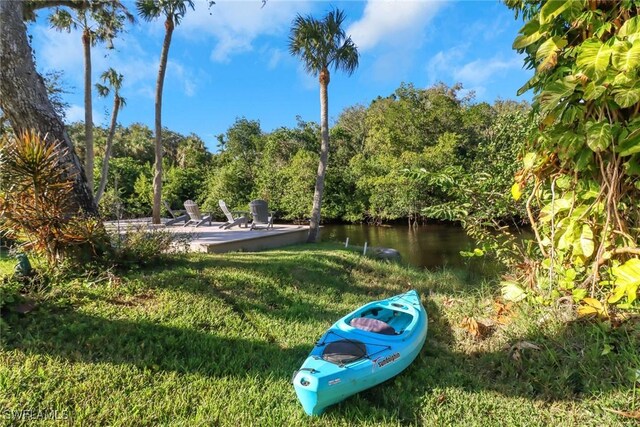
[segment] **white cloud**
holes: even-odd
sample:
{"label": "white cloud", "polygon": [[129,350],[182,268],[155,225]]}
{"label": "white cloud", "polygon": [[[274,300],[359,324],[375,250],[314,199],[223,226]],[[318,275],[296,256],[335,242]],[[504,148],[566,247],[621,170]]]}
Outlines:
{"label": "white cloud", "polygon": [[216,39],[216,43],[211,52],[210,57],[215,62],[228,62],[233,55],[254,50],[253,43],[260,35],[276,35],[288,32],[291,24],[297,13],[307,13],[311,7],[311,1],[298,2],[271,0],[263,7],[259,0],[251,1],[229,1],[221,0],[214,5],[207,11],[205,3],[198,3],[195,12],[186,14],[177,35],[194,39],[212,36]]}
{"label": "white cloud", "polygon": [[433,18],[446,3],[445,1],[437,1],[415,0],[411,1],[369,0],[365,7],[363,17],[351,25],[346,31],[352,38],[361,53],[382,44],[397,46],[401,46],[409,44],[416,45],[420,43],[425,29]]}
{"label": "white cloud", "polygon": [[70,105],[65,112],[66,117],[65,120],[67,123],[71,123],[79,121],[84,121],[84,108],[80,106],[76,105]]}
{"label": "white cloud", "polygon": [[76,69],[82,72],[83,67],[83,63],[81,35],[78,30],[72,30],[71,33],[61,32],[45,26],[36,26],[32,30],[39,47],[38,56],[43,59],[46,67],[53,69]]}
{"label": "white cloud", "polygon": [[[109,68],[113,68],[124,76],[121,94],[126,98],[140,95],[150,99],[155,99],[155,81],[157,77],[160,52],[145,50],[138,40],[139,34],[134,27],[131,32],[123,33],[114,41],[115,49],[110,50],[100,44],[92,47],[92,81],[97,84],[101,73]],[[39,64],[43,70],[55,69],[63,71],[66,79],[76,87],[76,94],[81,95],[84,91],[84,62],[80,34],[79,30],[74,30],[70,33],[60,32],[38,24],[32,28],[37,44]],[[170,59],[167,66],[165,85],[178,85],[182,87],[185,95],[191,97],[195,95],[202,76],[182,64]],[[79,114],[76,106],[67,113],[76,120],[83,120],[84,113]],[[94,103],[99,104],[103,102],[94,94]]]}
{"label": "white cloud", "polygon": [[[148,79],[150,74],[157,73],[158,59],[144,50],[140,45],[135,36],[128,33],[123,33],[114,41],[115,49],[110,50],[100,44],[93,47],[91,53],[92,63],[93,81],[97,82],[101,73],[111,67],[124,75],[123,88],[131,87]],[[60,32],[44,26],[36,26],[32,30],[36,39],[39,64],[44,69],[64,70],[65,76],[82,88],[84,80],[84,65],[83,52],[79,30],[72,30],[71,33]]]}
{"label": "white cloud", "polygon": [[190,97],[194,96],[196,92],[197,86],[196,80],[191,72],[181,64],[175,61],[169,60],[167,66],[167,74],[178,81],[182,85],[186,96]]}
{"label": "white cloud", "polygon": [[499,53],[489,58],[480,58],[469,61],[468,56],[470,45],[465,44],[456,46],[446,51],[440,51],[429,60],[426,67],[429,82],[433,83],[437,81],[442,81],[454,83],[461,82],[466,88],[473,88],[479,96],[484,90],[484,85],[490,82],[497,77],[503,75],[511,70],[517,70],[522,68],[522,59],[514,54],[507,54],[506,60],[504,54]]}
{"label": "white cloud", "polygon": [[440,51],[430,59],[427,65],[427,77],[430,84],[432,84],[438,81],[445,81],[450,79],[455,71],[456,65],[458,63],[465,57],[467,50],[467,45],[460,45],[446,51]]}
{"label": "white cloud", "polygon": [[286,53],[283,50],[279,49],[272,49],[269,53],[268,69],[272,70],[275,69],[282,60],[287,57]]}
{"label": "white cloud", "polygon": [[522,60],[517,57],[507,60],[502,59],[501,55],[497,55],[491,58],[475,60],[464,65],[460,68],[456,69],[453,75],[455,79],[471,86],[481,85],[490,81],[494,78],[504,73],[509,70],[518,69],[522,68]]}

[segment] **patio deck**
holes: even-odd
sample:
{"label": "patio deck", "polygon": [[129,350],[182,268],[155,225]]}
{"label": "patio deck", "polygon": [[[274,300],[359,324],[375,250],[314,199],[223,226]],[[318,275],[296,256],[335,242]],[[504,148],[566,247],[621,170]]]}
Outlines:
{"label": "patio deck", "polygon": [[258,229],[240,228],[236,226],[227,230],[220,228],[223,223],[219,222],[206,223],[198,227],[190,226],[184,227],[182,223],[169,226],[161,225],[153,225],[147,218],[138,220],[125,220],[118,223],[114,222],[107,223],[107,227],[112,230],[116,230],[119,225],[121,232],[126,233],[127,229],[136,228],[155,229],[175,233],[178,237],[189,237],[189,252],[223,253],[237,251],[257,251],[305,242],[308,234],[308,226],[281,224],[274,224],[273,229]]}

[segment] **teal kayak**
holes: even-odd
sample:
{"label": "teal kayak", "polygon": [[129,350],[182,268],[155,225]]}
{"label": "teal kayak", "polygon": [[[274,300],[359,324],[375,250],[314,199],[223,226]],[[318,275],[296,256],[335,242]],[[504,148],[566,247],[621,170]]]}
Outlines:
{"label": "teal kayak", "polygon": [[369,303],[348,314],[332,325],[318,341],[301,367],[293,375],[292,380],[297,396],[307,415],[320,415],[327,407],[363,390],[373,387],[397,375],[411,364],[419,353],[426,339],[428,323],[427,314],[416,291],[414,290],[387,299]]}

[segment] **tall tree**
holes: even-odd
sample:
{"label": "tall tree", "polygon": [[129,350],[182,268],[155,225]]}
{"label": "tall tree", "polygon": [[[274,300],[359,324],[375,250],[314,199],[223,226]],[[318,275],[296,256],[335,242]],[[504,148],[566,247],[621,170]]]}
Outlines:
{"label": "tall tree", "polygon": [[163,87],[169,51],[173,32],[176,27],[187,12],[187,7],[195,8],[192,0],[138,0],[136,4],[139,13],[142,18],[148,21],[154,20],[162,16],[165,16],[165,34],[161,52],[156,88],[155,107],[155,169],[153,183],[153,224],[160,224],[162,185],[162,159],[163,155],[162,144],[162,99]]}
{"label": "tall tree", "polygon": [[57,8],[49,19],[52,27],[60,31],[70,32],[73,28],[82,30],[81,38],[83,47],[84,63],[84,98],[85,120],[85,170],[89,186],[93,191],[94,148],[92,102],[92,78],[91,48],[99,41],[105,41],[112,49],[112,39],[123,29],[125,21],[133,22],[133,17],[121,3],[117,0],[102,1],[96,0],[86,0],[78,3],[73,9]]}
{"label": "tall tree", "polygon": [[47,141],[60,141],[56,148],[61,158],[61,163],[69,173],[68,178],[73,181],[75,203],[73,207],[91,215],[98,214],[91,194],[82,165],[74,150],[73,145],[60,118],[56,113],[52,104],[47,95],[47,90],[43,79],[36,71],[32,50],[28,42],[26,26],[23,21],[24,16],[29,15],[36,8],[49,7],[48,2],[30,2],[29,9],[26,2],[15,2],[1,1],[0,6],[0,76],[0,107],[17,135],[30,129],[48,136]]}
{"label": "tall tree", "polygon": [[293,22],[289,39],[289,50],[292,55],[297,56],[301,59],[307,72],[313,75],[318,75],[320,87],[321,131],[321,147],[314,194],[309,233],[307,241],[312,242],[318,241],[325,176],[328,163],[329,145],[328,118],[328,87],[330,80],[330,68],[333,67],[334,71],[343,70],[350,76],[357,68],[359,57],[357,48],[350,37],[347,37],[342,25],[345,19],[345,15],[343,11],[336,9],[327,14],[322,20],[317,20],[311,16],[304,17],[299,14]]}
{"label": "tall tree", "polygon": [[99,95],[106,98],[113,88],[114,98],[114,102],[109,132],[107,138],[99,186],[95,196],[95,203],[98,204],[104,192],[106,185],[108,176],[110,155],[117,123],[117,116],[119,111],[126,103],[125,99],[121,97],[119,91],[121,87],[123,79],[123,75],[118,73],[112,67],[101,75],[101,80],[109,85],[96,84]]}

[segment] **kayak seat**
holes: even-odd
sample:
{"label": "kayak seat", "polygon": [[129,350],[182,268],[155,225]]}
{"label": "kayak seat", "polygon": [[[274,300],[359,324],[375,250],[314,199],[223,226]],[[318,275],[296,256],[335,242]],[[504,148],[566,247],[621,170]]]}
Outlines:
{"label": "kayak seat", "polygon": [[328,343],[323,351],[322,359],[328,362],[343,365],[356,361],[365,357],[366,355],[366,345],[360,341],[354,340],[348,340],[339,340]]}
{"label": "kayak seat", "polygon": [[357,317],[350,320],[350,325],[355,328],[366,331],[373,332],[386,335],[396,335],[395,329],[388,324],[380,320],[366,317]]}

